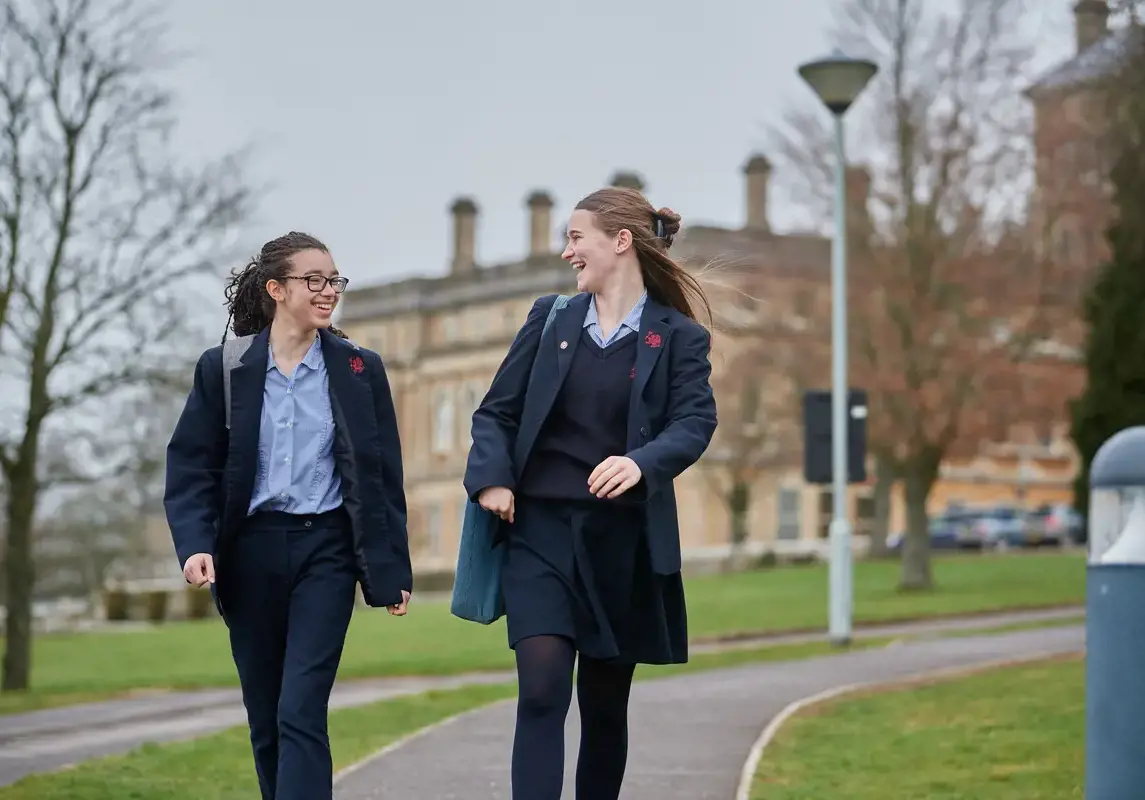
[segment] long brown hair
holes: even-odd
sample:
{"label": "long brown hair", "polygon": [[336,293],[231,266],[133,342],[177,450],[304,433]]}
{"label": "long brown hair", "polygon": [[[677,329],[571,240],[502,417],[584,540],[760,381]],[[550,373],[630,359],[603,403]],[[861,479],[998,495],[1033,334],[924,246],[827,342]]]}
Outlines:
{"label": "long brown hair", "polygon": [[588,211],[594,215],[597,226],[609,236],[614,236],[623,228],[630,232],[648,294],[655,300],[678,311],[695,321],[699,321],[698,311],[702,308],[707,317],[710,328],[712,321],[711,306],[699,282],[667,254],[668,250],[681,227],[681,216],[667,207],[656,210],[638,190],[622,187],[609,187],[597,190],[587,196],[576,205],[576,209]]}

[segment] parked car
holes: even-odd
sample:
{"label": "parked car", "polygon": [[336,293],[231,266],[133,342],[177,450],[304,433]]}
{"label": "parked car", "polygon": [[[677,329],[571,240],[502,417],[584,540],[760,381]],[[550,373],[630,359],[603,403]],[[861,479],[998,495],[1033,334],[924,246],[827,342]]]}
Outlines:
{"label": "parked car", "polygon": [[[929,522],[930,546],[932,550],[974,549],[979,546],[971,539],[968,532],[975,518],[974,512],[967,508],[948,509],[948,510],[932,517]],[[893,551],[900,549],[905,535],[904,530],[888,535],[888,547]]]}
{"label": "parked car", "polygon": [[1065,544],[1081,544],[1084,540],[1084,521],[1080,513],[1070,505],[1058,503],[1041,506],[1030,514],[1027,523],[1027,539],[1030,546],[1048,545],[1053,546],[1061,546]]}
{"label": "parked car", "polygon": [[1014,506],[1002,505],[978,511],[967,533],[967,539],[977,542],[977,546],[983,549],[1001,549],[1025,546],[1027,539],[1027,514]]}

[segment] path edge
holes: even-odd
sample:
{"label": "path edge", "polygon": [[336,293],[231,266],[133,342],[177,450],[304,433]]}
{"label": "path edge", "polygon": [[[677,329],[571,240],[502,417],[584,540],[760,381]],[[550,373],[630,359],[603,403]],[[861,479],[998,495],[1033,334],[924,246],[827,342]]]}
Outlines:
{"label": "path edge", "polygon": [[333,778],[333,784],[337,785],[341,781],[385,756],[424,736],[455,723],[466,717],[510,702],[514,702],[516,698],[504,698],[459,712],[396,739],[384,747],[336,772]]}
{"label": "path edge", "polygon": [[753,744],[743,765],[733,800],[750,800],[751,787],[760,762],[765,751],[786,722],[804,710],[842,696],[863,691],[891,690],[917,683],[968,676],[981,672],[1071,656],[1085,655],[1085,647],[1068,650],[1050,650],[971,664],[925,671],[893,680],[860,682],[837,686],[797,700],[787,705],[767,723]]}

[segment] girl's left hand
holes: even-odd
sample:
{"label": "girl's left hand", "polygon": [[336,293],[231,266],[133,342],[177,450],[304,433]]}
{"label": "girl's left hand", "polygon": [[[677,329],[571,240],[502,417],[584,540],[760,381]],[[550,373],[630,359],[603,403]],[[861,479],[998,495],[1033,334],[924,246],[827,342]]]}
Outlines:
{"label": "girl's left hand", "polygon": [[410,592],[402,590],[402,602],[399,604],[387,606],[388,613],[393,616],[403,616],[407,614],[407,607],[411,596]]}
{"label": "girl's left hand", "polygon": [[613,456],[606,459],[597,466],[590,475],[588,480],[590,491],[599,498],[616,498],[633,487],[641,480],[642,473],[638,465],[630,458],[626,456]]}

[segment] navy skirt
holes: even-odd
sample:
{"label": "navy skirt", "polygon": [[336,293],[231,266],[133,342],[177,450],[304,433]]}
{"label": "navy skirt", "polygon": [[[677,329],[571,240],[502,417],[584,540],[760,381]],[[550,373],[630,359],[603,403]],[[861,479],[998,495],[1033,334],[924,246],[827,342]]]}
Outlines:
{"label": "navy skirt", "polygon": [[644,507],[607,501],[569,501],[516,497],[514,524],[505,526],[507,549],[502,578],[510,648],[531,635],[558,635],[572,640],[578,652],[591,658],[629,664],[663,664],[687,662],[686,613],[681,575],[656,575],[652,569],[646,540]]}

